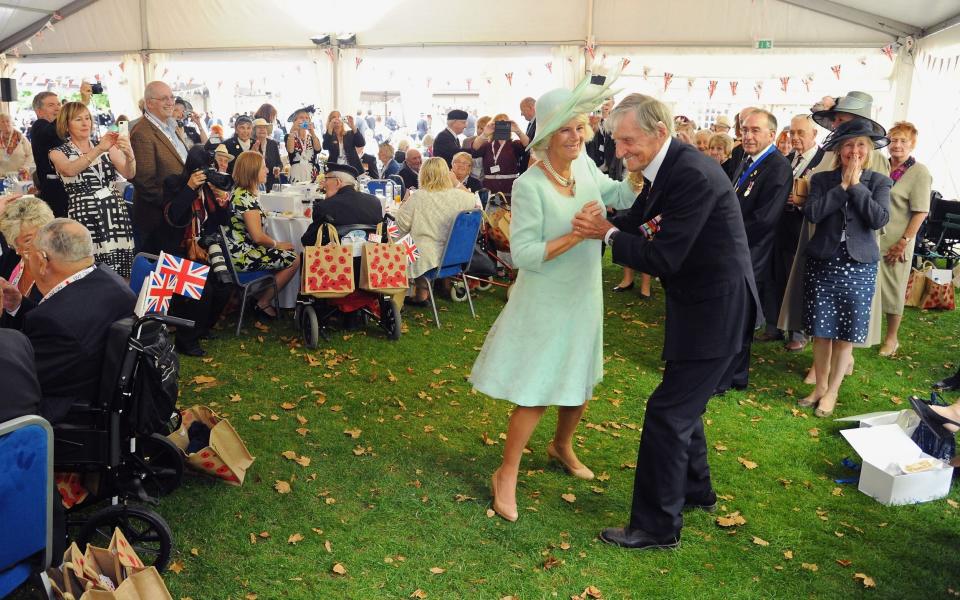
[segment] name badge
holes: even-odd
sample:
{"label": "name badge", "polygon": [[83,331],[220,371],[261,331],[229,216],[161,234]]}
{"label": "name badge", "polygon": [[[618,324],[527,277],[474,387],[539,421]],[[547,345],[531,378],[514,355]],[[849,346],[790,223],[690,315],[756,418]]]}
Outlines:
{"label": "name badge", "polygon": [[600,144],[599,147],[598,146],[600,152],[603,152],[604,150],[604,145],[602,144]]}
{"label": "name badge", "polygon": [[493,174],[499,173],[501,169],[499,165],[493,165],[490,169],[490,173]]}
{"label": "name badge", "polygon": [[112,192],[110,188],[99,188],[95,193],[95,198],[102,200],[106,200],[112,198]]}

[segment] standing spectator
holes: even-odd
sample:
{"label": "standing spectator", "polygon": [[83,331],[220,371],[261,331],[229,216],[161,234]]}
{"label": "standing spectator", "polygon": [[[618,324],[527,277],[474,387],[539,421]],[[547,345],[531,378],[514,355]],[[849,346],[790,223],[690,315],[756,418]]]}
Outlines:
{"label": "standing spectator", "polygon": [[23,179],[22,174],[31,172],[35,169],[32,149],[30,143],[21,132],[13,126],[10,116],[5,113],[0,113],[0,176],[13,175]]}
{"label": "standing spectator", "polygon": [[264,103],[258,109],[254,115],[254,123],[258,119],[262,119],[266,121],[268,125],[268,135],[279,144],[283,142],[287,132],[277,118],[278,111],[272,104]]}
{"label": "standing spectator", "polygon": [[368,129],[375,131],[377,126],[376,119],[372,113],[372,109],[368,109],[366,119],[365,117],[366,124]]}
{"label": "standing spectator", "polygon": [[387,116],[385,120],[385,124],[387,128],[391,133],[395,131],[400,127],[395,117],[393,116],[392,111],[388,111]]}
{"label": "standing spectator", "polygon": [[471,137],[476,135],[477,127],[477,117],[474,111],[468,113],[467,121],[466,126],[462,134],[467,137]]}
{"label": "standing spectator", "polygon": [[722,165],[729,159],[734,143],[733,139],[725,134],[714,134],[710,137],[708,155]]}
{"label": "standing spectator", "polygon": [[929,212],[932,178],[926,166],[918,162],[911,154],[915,147],[918,131],[912,123],[902,121],[895,124],[889,132],[890,177],[894,183],[890,193],[890,221],[880,235],[880,249],[884,253],[883,260],[879,265],[878,282],[880,287],[882,308],[887,320],[887,333],[879,352],[880,356],[892,356],[899,347],[898,332],[902,319],[906,287],[912,263],[916,235]]}
{"label": "standing spectator", "polygon": [[235,156],[239,156],[241,153],[252,149],[253,141],[253,120],[248,116],[242,115],[237,117],[234,124],[234,135],[223,143],[229,152]]}
{"label": "standing spectator", "polygon": [[816,382],[814,391],[797,403],[802,407],[816,406],[815,416],[828,417],[833,413],[841,385],[852,357],[853,344],[866,342],[880,254],[876,232],[888,223],[892,180],[887,176],[867,170],[871,152],[888,141],[882,134],[875,131],[866,119],[856,119],[839,125],[825,146],[825,150],[837,151],[833,170],[815,174],[811,179],[809,196],[803,207],[804,216],[817,227],[806,247],[807,258],[803,286],[804,305],[803,318],[805,332],[814,338],[814,365]]}
{"label": "standing spectator", "polygon": [[[517,124],[509,119],[507,115],[502,113],[495,116],[484,128],[483,133],[474,140],[473,151],[474,156],[482,157],[484,166],[483,185],[493,193],[502,192],[506,198],[510,198],[513,184],[519,175],[519,160],[530,141],[524,132],[520,130]],[[493,136],[497,122],[508,122],[512,133],[518,139],[493,140]]]}
{"label": "standing spectator", "polygon": [[173,116],[177,123],[177,133],[181,140],[189,148],[196,144],[206,144],[209,140],[202,121],[198,113],[194,112],[192,105],[181,97],[176,97]]}
{"label": "standing spectator", "polygon": [[37,117],[32,126],[30,136],[34,161],[36,169],[35,176],[39,184],[40,196],[49,206],[56,217],[67,217],[68,198],[61,181],[50,162],[48,155],[49,151],[63,143],[57,134],[55,122],[62,106],[56,94],[48,91],[35,94],[32,105]]}
{"label": "standing spectator", "polygon": [[131,180],[134,186],[133,213],[133,225],[138,251],[154,254],[178,240],[178,233],[165,222],[162,210],[164,204],[163,181],[167,176],[179,174],[182,170],[187,152],[186,147],[176,134],[176,121],[172,118],[175,99],[169,85],[160,81],[153,81],[146,85],[144,96],[144,118],[139,119],[130,129],[130,142],[137,160],[137,173]]}
{"label": "standing spectator", "polygon": [[614,104],[614,98],[607,98],[601,106],[598,115],[595,111],[590,117],[590,124],[595,136],[586,144],[586,151],[603,173],[618,181],[622,180],[624,175],[622,161],[616,157],[616,148],[615,143],[610,132],[605,129],[606,121]]}
{"label": "standing spectator", "polygon": [[719,115],[715,120],[710,129],[713,133],[727,135],[731,127],[729,119],[726,115]]}
{"label": "standing spectator", "polygon": [[421,113],[417,121],[416,126],[416,134],[418,140],[422,140],[429,130],[428,126],[428,122],[424,113]]}
{"label": "standing spectator", "polygon": [[279,177],[282,170],[282,162],[278,143],[268,137],[270,128],[269,122],[265,119],[261,118],[257,118],[253,122],[255,137],[251,149],[261,153],[264,157],[268,171],[266,185],[266,193],[272,191],[273,185],[279,181]]}
{"label": "standing spectator", "polygon": [[123,278],[130,279],[134,250],[133,233],[125,203],[119,193],[112,185],[117,179],[118,174],[129,180],[135,176],[137,164],[128,138],[116,132],[106,132],[97,144],[93,144],[91,137],[94,127],[90,113],[82,103],[70,102],[63,106],[57,120],[57,134],[67,142],[50,152],[49,157],[62,181],[70,199],[68,210],[69,217],[83,225],[90,233],[94,246],[95,262],[107,264]]}
{"label": "standing spectator", "polygon": [[289,182],[313,182],[318,172],[317,161],[321,148],[321,142],[315,132],[312,116],[315,111],[314,106],[310,105],[294,111],[287,120],[292,123],[291,131],[288,135],[285,143],[290,165],[289,176]]}
{"label": "standing spectator", "polygon": [[323,136],[323,149],[328,152],[328,162],[339,164],[348,164],[359,172],[363,172],[365,168],[356,149],[365,147],[366,143],[363,135],[354,128],[354,120],[348,116],[347,121],[351,130],[347,130],[339,111],[333,110],[328,114],[325,132]]}
{"label": "standing spectator", "polygon": [[450,111],[447,116],[447,124],[445,129],[437,134],[432,146],[432,156],[436,156],[444,159],[449,169],[450,165],[451,167],[453,155],[460,151],[461,147],[457,137],[464,132],[467,124],[468,112],[456,109]]}
{"label": "standing spectator", "polygon": [[83,81],[80,86],[79,90],[80,94],[80,103],[87,108],[92,120],[93,126],[90,138],[93,144],[98,144],[100,137],[100,115],[95,102],[93,100],[93,85],[88,81]]}
{"label": "standing spectator", "polygon": [[783,156],[789,156],[792,152],[792,144],[790,138],[790,132],[789,127],[784,127],[776,138],[776,146],[778,150]]}
{"label": "standing spectator", "polygon": [[[529,140],[533,140],[536,135],[536,100],[532,97],[525,97],[520,104],[520,112],[522,117],[528,122],[525,133]],[[531,152],[525,149],[523,156],[520,159],[519,169],[521,174],[526,171],[531,159]],[[478,124],[478,131],[483,131],[484,125]]]}
{"label": "standing spectator", "polygon": [[709,148],[710,140],[714,134],[708,130],[704,129],[696,131],[694,138],[697,149],[706,154],[709,154]]}

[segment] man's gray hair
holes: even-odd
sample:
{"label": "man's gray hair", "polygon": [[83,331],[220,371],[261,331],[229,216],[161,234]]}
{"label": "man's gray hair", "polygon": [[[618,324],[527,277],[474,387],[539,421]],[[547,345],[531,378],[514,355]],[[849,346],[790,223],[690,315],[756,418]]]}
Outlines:
{"label": "man's gray hair", "polygon": [[658,124],[662,124],[666,128],[668,137],[673,135],[673,117],[667,105],[655,98],[637,93],[629,95],[613,108],[607,120],[608,131],[613,131],[626,115],[633,115],[639,128],[650,135],[656,133]]}
{"label": "man's gray hair", "polygon": [[358,180],[349,173],[342,171],[333,171],[327,174],[327,177],[332,177],[339,180],[342,185],[352,187],[355,189],[359,189]]}
{"label": "man's gray hair", "polygon": [[75,262],[94,257],[94,249],[91,234],[83,225],[73,219],[63,218],[57,218],[39,229],[34,244],[37,249],[47,254],[50,258],[65,262]]}
{"label": "man's gray hair", "polygon": [[57,97],[56,93],[49,91],[44,91],[39,93],[34,96],[32,102],[32,106],[33,110],[38,111],[42,108],[43,103],[45,99],[51,96]]}
{"label": "man's gray hair", "polygon": [[776,117],[770,112],[764,109],[757,108],[750,112],[745,119],[755,115],[760,115],[766,118],[767,128],[772,132],[776,133],[778,129],[778,123]]}

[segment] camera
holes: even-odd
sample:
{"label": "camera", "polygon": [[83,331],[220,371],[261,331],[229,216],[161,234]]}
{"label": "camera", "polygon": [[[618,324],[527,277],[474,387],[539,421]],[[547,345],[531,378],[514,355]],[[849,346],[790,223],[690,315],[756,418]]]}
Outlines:
{"label": "camera", "polygon": [[93,94],[103,94],[104,92],[104,88],[102,84],[103,83],[98,82],[91,84],[91,89]]}
{"label": "camera", "polygon": [[204,235],[199,240],[199,244],[207,250],[209,266],[217,282],[224,284],[230,284],[232,280],[226,263],[226,259],[219,241],[219,237],[215,235]]}
{"label": "camera", "polygon": [[231,174],[221,173],[216,168],[208,167],[203,170],[207,183],[216,188],[226,191],[232,191],[234,184]]}

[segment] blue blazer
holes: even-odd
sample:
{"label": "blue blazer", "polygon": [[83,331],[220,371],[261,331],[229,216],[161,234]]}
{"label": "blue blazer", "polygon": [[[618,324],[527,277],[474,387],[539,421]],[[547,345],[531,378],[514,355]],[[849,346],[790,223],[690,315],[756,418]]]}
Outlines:
{"label": "blue blazer", "polygon": [[381,179],[385,179],[392,175],[398,175],[401,169],[400,165],[395,159],[390,159],[380,177]]}
{"label": "blue blazer", "polygon": [[863,170],[859,183],[845,190],[841,189],[842,173],[840,168],[815,174],[811,179],[809,195],[802,209],[803,213],[809,222],[816,224],[815,232],[806,249],[807,255],[819,259],[832,258],[839,247],[844,228],[846,232],[845,239],[849,256],[860,263],[874,263],[880,260],[880,252],[875,232],[889,222],[890,192],[893,182],[889,177],[869,170]]}

